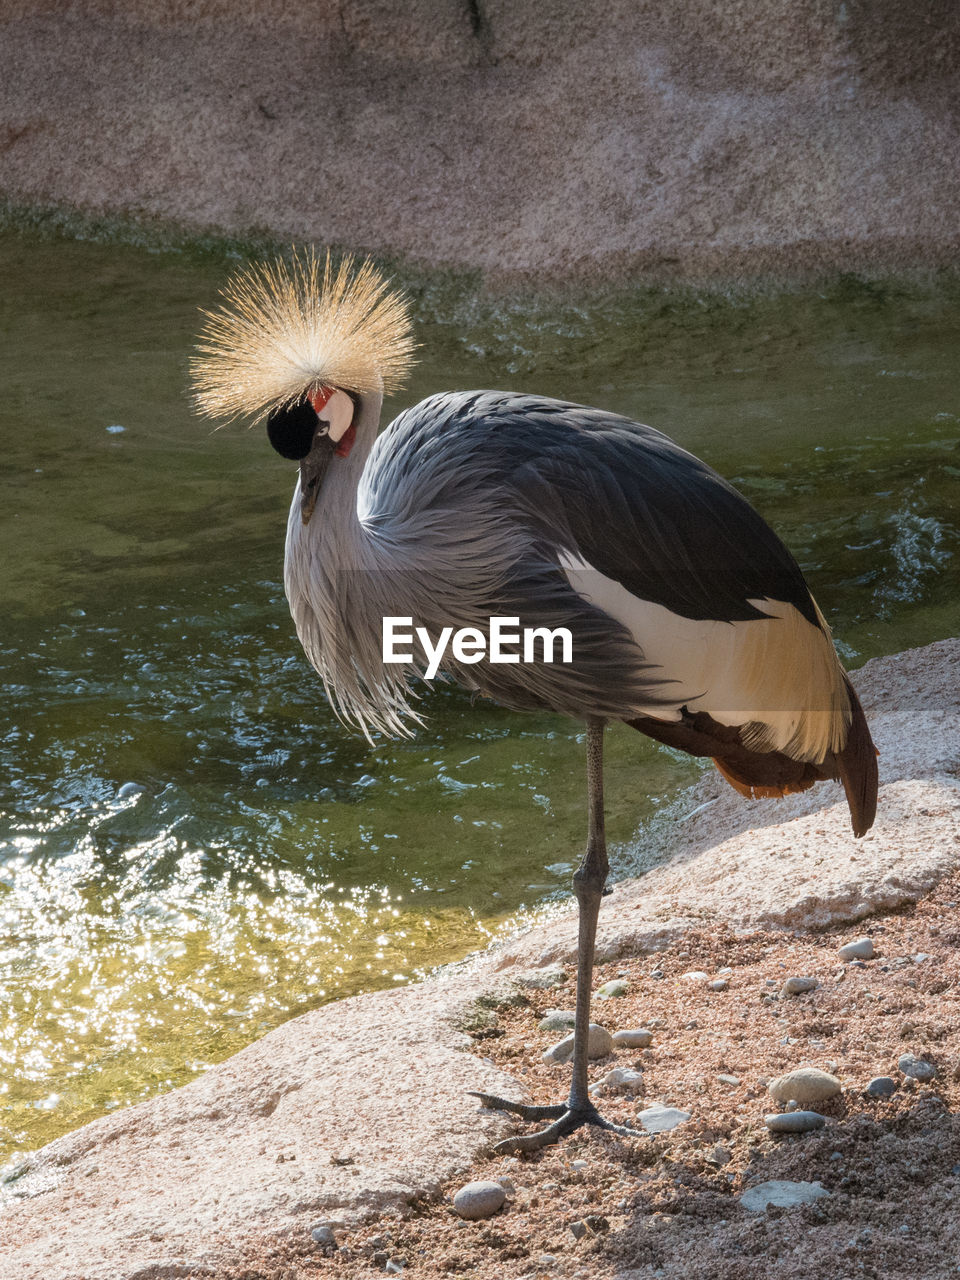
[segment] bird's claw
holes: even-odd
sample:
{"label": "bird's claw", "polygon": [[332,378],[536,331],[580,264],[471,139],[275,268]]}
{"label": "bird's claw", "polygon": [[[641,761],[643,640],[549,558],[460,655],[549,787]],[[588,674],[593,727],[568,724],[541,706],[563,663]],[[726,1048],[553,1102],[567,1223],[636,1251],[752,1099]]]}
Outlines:
{"label": "bird's claw", "polygon": [[584,1125],[591,1125],[622,1136],[647,1136],[645,1132],[614,1124],[603,1117],[591,1103],[585,1106],[558,1105],[550,1106],[528,1106],[483,1093],[471,1091],[471,1096],[478,1097],[485,1108],[506,1111],[525,1120],[553,1120],[552,1124],[534,1134],[513,1136],[498,1143],[491,1150],[498,1155],[511,1155],[535,1151],[554,1144]]}
{"label": "bird's claw", "polygon": [[531,1106],[510,1101],[497,1096],[475,1091],[468,1091],[469,1095],[478,1098],[484,1108],[505,1111],[518,1116],[522,1119],[530,1121],[537,1120],[556,1119],[566,1114],[569,1108],[562,1104],[551,1106]]}

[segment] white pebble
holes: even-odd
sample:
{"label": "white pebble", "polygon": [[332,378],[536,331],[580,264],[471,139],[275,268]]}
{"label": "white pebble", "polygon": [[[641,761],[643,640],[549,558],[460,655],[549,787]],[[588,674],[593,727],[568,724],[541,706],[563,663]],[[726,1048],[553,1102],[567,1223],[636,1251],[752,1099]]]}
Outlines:
{"label": "white pebble", "polygon": [[653,1134],[668,1132],[691,1118],[691,1113],[656,1103],[637,1112],[637,1118],[646,1132]]}
{"label": "white pebble", "polygon": [[653,1035],[651,1031],[641,1028],[625,1029],[613,1033],[612,1039],[615,1046],[622,1048],[646,1048],[652,1043]]}
{"label": "white pebble", "polygon": [[598,1093],[609,1094],[634,1094],[644,1091],[644,1079],[643,1072],[623,1067],[612,1068],[594,1088]]}
{"label": "white pebble", "polygon": [[478,1220],[492,1215],[502,1208],[506,1198],[506,1192],[498,1182],[486,1181],[477,1181],[466,1184],[453,1197],[453,1207],[458,1216],[467,1220]]}
{"label": "white pebble", "polygon": [[875,953],[872,939],[868,935],[847,943],[839,948],[839,957],[844,960],[865,959],[872,959]]}
{"label": "white pebble", "polygon": [[619,997],[626,995],[629,990],[629,986],[628,982],[622,979],[614,979],[604,984],[595,992],[595,996],[602,999],[609,999]]}
{"label": "white pebble", "polygon": [[680,975],[681,980],[692,982],[707,982],[710,980],[708,974],[702,971],[687,971]]}
{"label": "white pebble", "polygon": [[780,992],[781,997],[795,995],[811,991],[819,987],[819,980],[814,977],[797,976],[788,978],[781,987]]}
{"label": "white pebble", "polygon": [[801,1104],[823,1101],[839,1094],[842,1088],[840,1081],[831,1074],[812,1067],[804,1067],[788,1073],[769,1083],[769,1092],[777,1102],[783,1104],[793,1100]]}
{"label": "white pebble", "polygon": [[[587,1057],[592,1060],[606,1056],[613,1051],[613,1040],[609,1032],[599,1024],[591,1023],[589,1029]],[[572,1059],[575,1037],[571,1033],[543,1054],[543,1061],[550,1063],[564,1063]]]}

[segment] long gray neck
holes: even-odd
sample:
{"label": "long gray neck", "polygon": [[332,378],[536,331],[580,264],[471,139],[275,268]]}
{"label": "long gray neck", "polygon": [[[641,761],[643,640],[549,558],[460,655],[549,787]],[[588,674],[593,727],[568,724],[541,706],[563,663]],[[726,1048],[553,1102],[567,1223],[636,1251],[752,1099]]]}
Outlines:
{"label": "long gray neck", "polygon": [[381,656],[382,616],[396,611],[387,599],[392,577],[358,515],[357,498],[362,473],[377,435],[382,404],[380,393],[362,397],[357,415],[355,441],[348,458],[332,458],[310,521],[304,526],[300,513],[299,482],[295,489],[288,520],[284,574],[285,589],[296,630],[308,658],[322,678],[327,696],[343,721],[369,734],[372,729],[410,734],[403,718],[415,715],[407,702],[407,674],[401,666],[384,667]]}

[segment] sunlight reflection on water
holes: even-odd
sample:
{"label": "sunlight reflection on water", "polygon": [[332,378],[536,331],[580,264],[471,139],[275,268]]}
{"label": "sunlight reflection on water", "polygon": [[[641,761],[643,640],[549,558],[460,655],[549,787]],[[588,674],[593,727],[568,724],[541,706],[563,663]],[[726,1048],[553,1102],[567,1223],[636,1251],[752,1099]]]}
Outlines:
{"label": "sunlight reflection on water", "polygon": [[[187,1079],[295,1013],[356,990],[395,985],[484,944],[566,894],[584,830],[581,728],[549,716],[518,717],[439,687],[424,702],[430,721],[412,742],[365,744],[337,726],[295,642],[280,585],[283,531],[292,471],[254,434],[200,427],[186,409],[184,364],[202,305],[210,305],[226,272],[226,255],[173,254],[1,234],[4,400],[0,405],[7,521],[0,584],[6,611],[0,644],[4,696],[0,714],[0,1137],[7,1149],[33,1146],[106,1111]],[[442,387],[506,385],[596,404],[652,422],[718,467],[774,522],[799,559],[850,663],[956,632],[960,626],[959,375],[955,359],[960,309],[950,286],[939,293],[841,282],[832,293],[777,300],[640,294],[586,303],[483,299],[438,284],[417,291],[424,356],[404,405]],[[608,734],[607,789],[614,862],[642,822],[700,768],[621,729]]]}

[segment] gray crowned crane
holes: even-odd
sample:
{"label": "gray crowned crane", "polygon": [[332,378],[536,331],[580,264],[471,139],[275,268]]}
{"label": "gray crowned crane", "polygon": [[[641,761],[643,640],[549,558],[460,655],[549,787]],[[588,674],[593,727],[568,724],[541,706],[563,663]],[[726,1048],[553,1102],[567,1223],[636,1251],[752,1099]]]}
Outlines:
{"label": "gray crowned crane", "polygon": [[[412,734],[414,685],[452,628],[482,641],[499,618],[541,637],[565,628],[572,639],[570,661],[494,661],[480,646],[444,649],[439,671],[508,708],[557,711],[586,723],[588,845],[572,881],[580,913],[573,1083],[566,1104],[533,1108],[479,1093],[482,1103],[546,1126],[498,1144],[498,1152],[535,1151],[586,1123],[630,1134],[602,1118],[588,1095],[587,1045],[596,925],[608,870],[604,831],[602,757],[604,725],[617,719],[664,744],[713,760],[726,781],[746,797],[784,796],[833,778],[843,784],[855,837],[864,835],[875,818],[877,783],[876,753],[860,703],[837,656],[829,630],[794,559],[763,519],[715,471],[652,428],[596,408],[502,390],[434,394],[403,413],[378,435],[383,394],[400,386],[414,349],[407,304],[370,263],[333,265],[311,253],[244,269],[224,288],[222,305],[207,314],[192,369],[196,408],[207,417],[264,421],[271,445],[300,466],[287,526],[284,581],[299,638],[341,720],[364,733]],[[384,662],[384,619],[406,619],[419,629],[405,663]]]}

